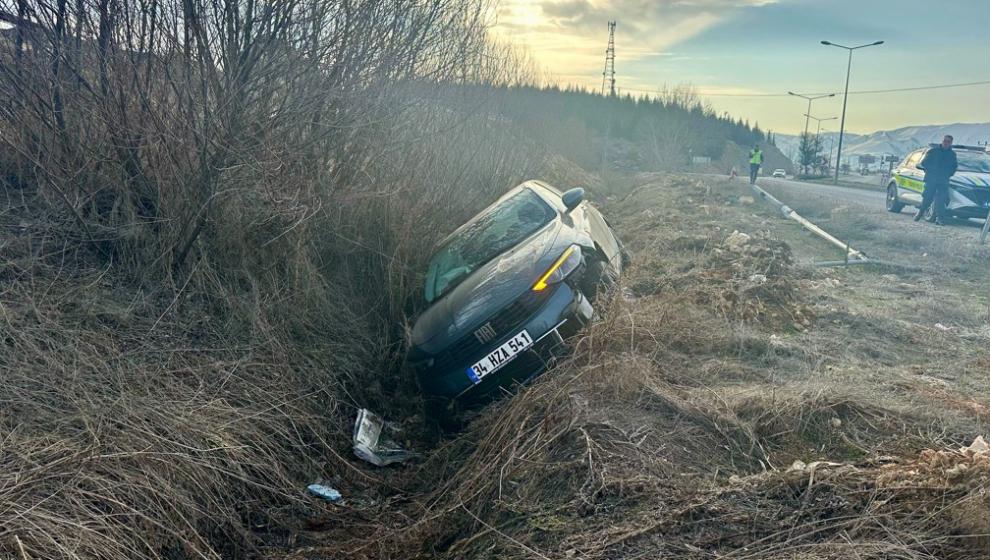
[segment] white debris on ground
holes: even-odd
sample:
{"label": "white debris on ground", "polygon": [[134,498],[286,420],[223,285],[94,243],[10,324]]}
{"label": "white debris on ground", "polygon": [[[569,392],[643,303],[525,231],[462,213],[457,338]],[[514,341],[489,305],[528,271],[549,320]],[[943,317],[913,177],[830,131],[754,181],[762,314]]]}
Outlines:
{"label": "white debris on ground", "polygon": [[336,489],[321,483],[315,483],[307,486],[307,492],[311,495],[332,503],[336,503],[342,500],[342,494]]}
{"label": "white debris on ground", "polygon": [[737,252],[742,252],[751,239],[750,235],[735,230],[725,240],[724,244],[730,251]]}
{"label": "white debris on ground", "polygon": [[982,436],[977,436],[971,445],[970,445],[959,450],[973,456],[982,455],[990,455],[990,444],[988,444]]}
{"label": "white debris on ground", "polygon": [[353,448],[355,455],[364,460],[377,466],[384,466],[396,463],[402,463],[417,455],[405,449],[392,440],[382,437],[386,425],[382,417],[366,409],[360,409],[356,418],[353,435]]}

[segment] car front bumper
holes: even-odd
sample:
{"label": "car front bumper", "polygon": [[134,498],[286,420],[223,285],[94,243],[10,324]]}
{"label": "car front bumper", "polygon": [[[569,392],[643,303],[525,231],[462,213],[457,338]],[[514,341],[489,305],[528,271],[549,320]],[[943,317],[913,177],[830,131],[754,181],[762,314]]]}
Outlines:
{"label": "car front bumper", "polygon": [[[577,333],[593,317],[593,309],[586,296],[566,283],[556,286],[553,294],[535,312],[482,348],[471,353],[459,356],[441,369],[434,367],[422,367],[417,369],[417,375],[421,388],[428,397],[437,397],[467,401],[479,400],[509,389],[515,384],[523,383],[546,370],[553,361],[566,353],[565,339]],[[531,347],[515,356],[496,371],[486,376],[476,383],[467,372],[470,366],[525,329],[534,341]]]}
{"label": "car front bumper", "polygon": [[953,185],[949,191],[949,197],[947,208],[953,215],[962,218],[986,218],[990,209],[990,189],[984,188],[964,188]]}

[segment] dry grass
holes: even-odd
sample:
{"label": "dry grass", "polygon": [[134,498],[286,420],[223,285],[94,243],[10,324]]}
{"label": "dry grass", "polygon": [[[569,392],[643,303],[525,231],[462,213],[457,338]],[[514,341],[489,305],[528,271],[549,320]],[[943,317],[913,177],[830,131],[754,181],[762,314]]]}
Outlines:
{"label": "dry grass", "polygon": [[359,405],[383,410],[416,409],[415,388],[400,373],[404,319],[419,306],[417,276],[433,242],[503,191],[543,167],[543,151],[503,119],[489,102],[496,88],[526,81],[528,67],[485,34],[484,0],[318,2],[43,2],[28,0],[10,8],[26,21],[0,40],[0,96],[6,109],[0,119],[0,552],[3,558],[241,558],[257,554],[258,546],[289,546],[289,525],[311,511],[301,489],[318,477],[349,488],[374,487],[381,482],[345,460],[353,411]]}
{"label": "dry grass", "polygon": [[[639,191],[610,209],[637,260],[625,279],[635,297],[614,299],[603,320],[584,333],[570,359],[515,396],[487,409],[461,436],[438,447],[424,463],[390,479],[399,488],[377,505],[358,500],[321,518],[320,531],[308,537],[323,542],[297,551],[291,558],[699,558],[806,559],[845,558],[965,559],[986,557],[986,530],[979,523],[990,507],[981,489],[987,479],[986,460],[962,454],[919,450],[955,448],[989,426],[978,398],[962,398],[951,391],[918,393],[903,361],[939,368],[939,357],[900,353],[914,344],[910,340],[890,342],[890,352],[873,353],[869,332],[889,328],[892,318],[876,313],[868,317],[835,285],[835,272],[801,268],[775,233],[775,225],[738,201],[736,190],[675,177]],[[731,311],[770,308],[786,316],[785,310],[812,309],[808,326],[770,314]],[[743,251],[727,251],[723,240],[734,230],[754,232],[762,228]],[[744,280],[759,270],[771,292],[748,289]],[[839,304],[860,321],[834,322]],[[710,294],[733,293],[732,308]],[[850,344],[851,337],[866,335],[863,345]]]}

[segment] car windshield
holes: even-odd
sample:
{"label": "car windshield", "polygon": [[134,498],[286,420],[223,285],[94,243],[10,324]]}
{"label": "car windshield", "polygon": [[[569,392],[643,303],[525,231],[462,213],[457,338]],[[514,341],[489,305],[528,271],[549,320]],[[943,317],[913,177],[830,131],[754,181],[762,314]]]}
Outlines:
{"label": "car windshield", "polygon": [[966,172],[986,173],[990,173],[990,154],[983,152],[957,150],[958,170]]}
{"label": "car windshield", "polygon": [[489,209],[470,222],[466,228],[459,232],[432,258],[427,271],[425,294],[427,302],[432,302],[445,294],[480,266],[519,243],[555,218],[556,212],[536,194],[528,189],[523,190]]}

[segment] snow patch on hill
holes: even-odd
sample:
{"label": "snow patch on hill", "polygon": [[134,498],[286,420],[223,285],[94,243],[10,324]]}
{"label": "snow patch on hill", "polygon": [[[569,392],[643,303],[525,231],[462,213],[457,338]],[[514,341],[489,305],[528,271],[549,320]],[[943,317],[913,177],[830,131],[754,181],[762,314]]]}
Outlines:
{"label": "snow patch on hill", "polygon": [[[933,142],[939,142],[946,133],[952,135],[956,144],[977,145],[990,140],[990,123],[958,123],[954,124],[909,126],[893,130],[877,131],[870,134],[845,134],[843,141],[843,158],[861,155],[893,155],[902,156],[915,149]],[[775,137],[778,148],[790,158],[796,160],[799,142],[799,136],[778,134]],[[838,145],[838,132],[822,133],[823,143],[827,151],[832,144]]]}

